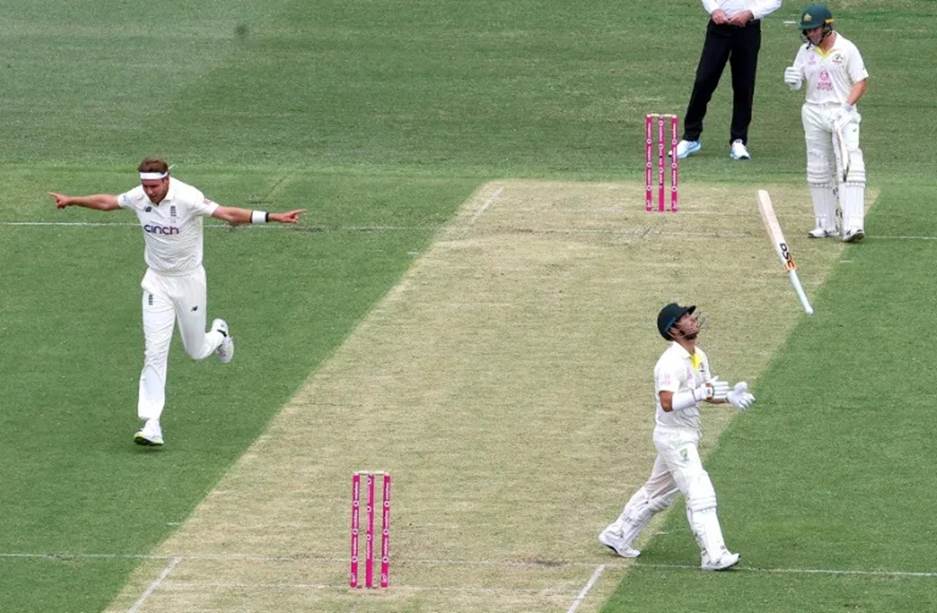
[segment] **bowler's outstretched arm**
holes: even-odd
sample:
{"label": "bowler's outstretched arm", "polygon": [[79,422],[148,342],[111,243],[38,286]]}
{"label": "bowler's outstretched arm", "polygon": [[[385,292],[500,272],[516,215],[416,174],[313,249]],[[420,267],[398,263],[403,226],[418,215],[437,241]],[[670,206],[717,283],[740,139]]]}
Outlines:
{"label": "bowler's outstretched arm", "polygon": [[83,196],[69,196],[61,193],[53,192],[47,192],[54,198],[57,208],[61,209],[70,206],[80,206],[93,209],[105,211],[120,209],[117,197],[111,194],[98,194]]}
{"label": "bowler's outstretched arm", "polygon": [[272,222],[293,224],[298,223],[300,216],[306,209],[300,209],[277,213],[278,212],[267,212],[236,207],[218,206],[212,215],[213,217],[235,225],[255,223],[261,223]]}

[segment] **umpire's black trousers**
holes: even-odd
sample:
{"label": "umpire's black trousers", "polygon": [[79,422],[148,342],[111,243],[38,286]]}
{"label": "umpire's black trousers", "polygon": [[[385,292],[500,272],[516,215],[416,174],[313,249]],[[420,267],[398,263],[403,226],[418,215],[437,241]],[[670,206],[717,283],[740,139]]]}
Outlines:
{"label": "umpire's black trousers", "polygon": [[758,54],[761,40],[760,20],[755,20],[742,27],[730,25],[717,25],[710,20],[696,73],[693,89],[684,119],[684,140],[699,141],[708,104],[717,86],[727,61],[731,69],[733,96],[733,108],[729,142],[739,139],[746,143],[748,127],[751,121]]}

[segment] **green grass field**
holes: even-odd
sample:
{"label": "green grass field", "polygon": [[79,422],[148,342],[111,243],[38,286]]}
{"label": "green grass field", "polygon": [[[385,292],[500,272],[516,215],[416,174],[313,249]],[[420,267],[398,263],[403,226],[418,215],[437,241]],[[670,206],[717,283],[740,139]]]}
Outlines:
{"label": "green grass field", "polygon": [[[358,2],[154,3],[104,1],[73,4],[0,1],[9,16],[0,26],[9,51],[4,61],[0,226],[4,290],[0,308],[0,575],[0,611],[99,611],[115,601],[148,556],[179,531],[300,391],[376,313],[375,308],[453,226],[459,207],[489,181],[517,179],[615,183],[640,181],[644,112],[684,112],[704,28],[699,3],[660,2],[649,19],[647,3]],[[729,244],[694,240],[691,258],[674,246],[673,267],[608,277],[608,287],[648,309],[673,297],[710,302],[716,315],[710,352],[741,368],[747,347],[768,365],[754,383],[759,402],[752,414],[728,424],[705,463],[716,484],[729,544],[745,555],[740,572],[704,576],[691,567],[696,552],[679,504],[658,528],[637,565],[625,567],[608,611],[915,611],[937,609],[931,523],[937,480],[929,470],[929,331],[934,325],[931,261],[937,248],[934,99],[927,77],[934,52],[934,1],[831,2],[839,29],[859,45],[873,78],[862,107],[864,156],[876,198],[861,246],[802,246],[804,277],[831,264],[824,286],[810,286],[817,317],[794,318],[795,300],[765,303],[763,279],[722,274],[751,259],[772,257],[762,235]],[[142,241],[131,215],[55,209],[45,192],[121,192],[131,187],[140,157],[167,156],[176,174],[224,204],[273,209],[308,208],[301,227],[206,228],[209,309],[231,321],[239,352],[233,364],[192,363],[174,343],[164,424],[168,446],[155,454],[134,446],[136,386],[142,355],[138,284],[143,272]],[[702,153],[680,168],[687,192],[698,186],[750,201],[759,185],[776,185],[803,195],[780,213],[794,245],[808,215],[799,109],[802,96],[784,88],[780,75],[799,45],[796,32],[782,24],[800,8],[788,3],[765,24],[749,164],[727,159],[728,75],[710,106]],[[591,540],[650,469],[650,458],[580,433],[555,457],[582,489],[567,494],[583,533]],[[582,344],[592,349],[567,382],[562,365],[537,385],[563,383],[574,400],[597,364],[619,365],[616,334],[628,335],[648,377],[659,348],[645,311],[621,313],[626,331],[616,328],[597,290],[597,302],[577,312],[579,328],[530,329],[556,337],[552,352]],[[315,446],[284,449],[344,478],[347,461],[383,461],[347,455],[342,434],[323,427]],[[444,601],[411,599],[405,583],[388,598],[359,599],[336,589],[329,608],[453,611]],[[454,487],[485,484],[494,499],[519,483],[508,475],[511,465],[538,466],[523,448],[506,445],[493,474],[456,475]],[[544,547],[559,561],[568,542],[587,571],[572,597],[596,566],[614,561],[577,532]],[[603,433],[592,411],[614,416],[627,395],[611,390],[562,407]],[[512,559],[495,512],[473,555]],[[482,428],[455,431],[464,454],[484,455],[502,423]],[[520,344],[551,294],[536,294],[505,334]],[[471,378],[442,406],[455,413],[470,396],[498,398],[498,389],[472,390]],[[382,421],[411,424],[410,397],[402,393]],[[420,473],[419,457],[381,446],[390,463]],[[415,419],[412,432],[447,443],[445,425]],[[275,610],[274,601],[239,600],[237,591],[222,609]],[[679,226],[721,211],[716,201],[681,215]],[[418,544],[427,526],[402,522],[400,540]],[[648,243],[622,241],[623,257],[648,258]],[[464,609],[499,609],[479,589]],[[505,609],[535,610],[518,587]],[[460,576],[468,588],[495,580],[478,571]],[[630,211],[642,205],[638,193],[608,206]],[[534,369],[536,352],[503,362]],[[520,236],[528,219],[508,218],[504,225]],[[278,610],[325,607],[298,598]],[[601,238],[589,246],[606,255],[616,239]],[[623,385],[610,365],[601,385]],[[728,214],[724,233],[749,222]],[[562,276],[569,262],[549,262],[546,270]],[[403,516],[424,520],[416,499]],[[564,611],[572,600],[563,593],[550,605]],[[516,398],[546,389],[516,385]],[[485,328],[487,318],[451,318]],[[564,228],[535,227],[547,239]],[[344,480],[335,505],[345,514]],[[531,429],[544,417],[530,406]],[[637,401],[643,424],[652,409]],[[447,279],[430,277],[441,292]]]}

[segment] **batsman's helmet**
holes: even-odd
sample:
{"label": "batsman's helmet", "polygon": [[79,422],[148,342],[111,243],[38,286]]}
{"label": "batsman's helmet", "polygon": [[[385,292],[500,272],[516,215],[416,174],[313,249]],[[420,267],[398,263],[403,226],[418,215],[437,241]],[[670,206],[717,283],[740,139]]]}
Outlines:
{"label": "batsman's helmet", "polygon": [[833,30],[833,18],[829,9],[824,4],[811,4],[804,8],[801,14],[799,28],[802,32],[820,27],[824,27],[824,35]]}
{"label": "batsman's helmet", "polygon": [[658,329],[662,337],[666,340],[673,340],[669,331],[684,315],[693,313],[696,309],[696,305],[686,306],[681,306],[675,303],[669,303],[663,307],[659,313],[657,320]]}

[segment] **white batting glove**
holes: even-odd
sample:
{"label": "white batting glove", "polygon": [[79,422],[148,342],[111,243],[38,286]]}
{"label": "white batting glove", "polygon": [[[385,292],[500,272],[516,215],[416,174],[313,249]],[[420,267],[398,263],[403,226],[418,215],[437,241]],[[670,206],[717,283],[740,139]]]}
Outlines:
{"label": "white batting glove", "polygon": [[854,122],[858,124],[861,120],[859,114],[856,110],[854,105],[844,104],[841,108],[836,110],[832,116],[833,130],[839,133],[850,123]]}
{"label": "white batting glove", "polygon": [[755,402],[755,398],[752,394],[748,392],[748,383],[743,381],[736,384],[732,391],[728,392],[726,398],[731,405],[741,411],[746,411]]}
{"label": "white batting glove", "polygon": [[712,398],[713,388],[709,385],[704,383],[698,387],[691,390],[692,395],[694,400],[698,402]]}
{"label": "white batting glove", "polygon": [[714,376],[708,383],[713,389],[712,400],[726,400],[730,387],[729,383]]}
{"label": "white batting glove", "polygon": [[711,400],[725,400],[729,390],[729,384],[721,380],[716,376],[700,386],[692,390],[693,396],[696,401]]}
{"label": "white batting glove", "polygon": [[796,91],[802,88],[802,75],[800,70],[793,66],[785,67],[784,76],[784,81],[792,91]]}

